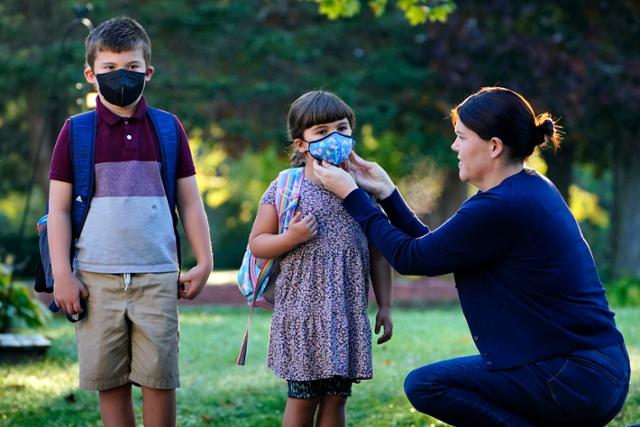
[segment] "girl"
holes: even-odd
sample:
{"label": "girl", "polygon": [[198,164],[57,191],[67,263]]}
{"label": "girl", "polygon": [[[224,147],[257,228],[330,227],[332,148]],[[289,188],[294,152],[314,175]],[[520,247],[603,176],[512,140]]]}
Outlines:
{"label": "girl", "polygon": [[370,260],[367,240],[360,227],[342,207],[340,199],[322,187],[312,173],[313,158],[339,165],[348,157],[353,141],[351,134],[356,120],[350,107],[334,94],[322,91],[312,91],[303,95],[292,104],[288,116],[288,133],[293,146],[292,163],[294,167],[304,167],[304,178],[301,185],[298,209],[285,233],[278,234],[278,219],[274,203],[277,182],[272,183],[263,195],[249,239],[250,249],[257,258],[280,258],[280,272],[275,283],[275,306],[271,325],[268,365],[276,375],[288,381],[288,397],[283,420],[283,426],[313,426],[315,414],[317,426],[345,426],[345,406],[353,382],[372,378],[371,335],[367,309],[369,273],[379,309],[376,319],[376,334],[383,327],[385,332],[378,340],[379,345],[392,337],[391,305],[391,279],[389,266],[376,251]]}

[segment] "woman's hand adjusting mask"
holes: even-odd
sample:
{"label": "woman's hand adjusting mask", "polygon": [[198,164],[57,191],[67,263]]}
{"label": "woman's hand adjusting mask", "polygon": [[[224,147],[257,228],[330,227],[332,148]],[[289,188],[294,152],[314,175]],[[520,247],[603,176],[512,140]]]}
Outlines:
{"label": "woman's hand adjusting mask", "polygon": [[378,199],[385,199],[395,190],[395,186],[389,176],[383,168],[376,163],[367,161],[358,156],[353,150],[349,157],[348,170],[355,180],[357,185],[373,195]]}

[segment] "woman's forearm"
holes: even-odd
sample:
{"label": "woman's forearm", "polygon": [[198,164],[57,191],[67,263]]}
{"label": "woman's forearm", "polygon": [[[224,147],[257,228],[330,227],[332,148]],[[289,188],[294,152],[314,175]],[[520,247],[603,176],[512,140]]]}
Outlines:
{"label": "woman's forearm", "polygon": [[392,267],[401,274],[412,274],[432,276],[448,273],[452,271],[448,265],[449,263],[441,258],[448,255],[441,252],[432,244],[428,238],[418,239],[408,235],[389,222],[382,212],[373,205],[368,196],[363,190],[356,190],[343,201],[343,205],[364,230],[371,244],[377,248]]}
{"label": "woman's forearm", "polygon": [[408,235],[414,237],[420,237],[430,232],[429,228],[421,222],[414,212],[410,208],[402,197],[400,193],[396,188],[387,198],[379,200],[379,204],[384,210],[390,222]]}

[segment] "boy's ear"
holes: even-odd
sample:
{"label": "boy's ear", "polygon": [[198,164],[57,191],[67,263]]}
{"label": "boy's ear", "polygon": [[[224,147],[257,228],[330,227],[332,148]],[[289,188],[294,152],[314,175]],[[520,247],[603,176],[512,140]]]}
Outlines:
{"label": "boy's ear", "polygon": [[149,81],[154,73],[155,71],[154,67],[150,65],[149,65],[146,70],[145,75],[145,81]]}
{"label": "boy's ear", "polygon": [[84,70],[84,75],[87,82],[93,85],[97,85],[97,80],[94,71],[88,66],[86,66]]}

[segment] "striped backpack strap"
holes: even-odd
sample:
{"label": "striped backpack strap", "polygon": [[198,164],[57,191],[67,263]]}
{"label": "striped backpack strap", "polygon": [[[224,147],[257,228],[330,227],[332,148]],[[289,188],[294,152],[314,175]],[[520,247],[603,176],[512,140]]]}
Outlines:
{"label": "striped backpack strap", "polygon": [[300,190],[302,182],[304,178],[304,167],[286,169],[281,172],[278,177],[275,199],[276,210],[279,220],[279,233],[284,233],[288,228],[288,226],[298,206],[300,195]]}
{"label": "striped backpack strap", "polygon": [[72,116],[70,119],[70,150],[72,163],[73,177],[73,197],[71,210],[72,230],[73,237],[79,237],[83,227],[89,210],[91,199],[93,195],[95,174],[94,175],[95,159],[95,136],[97,115],[95,109],[87,112]]}

